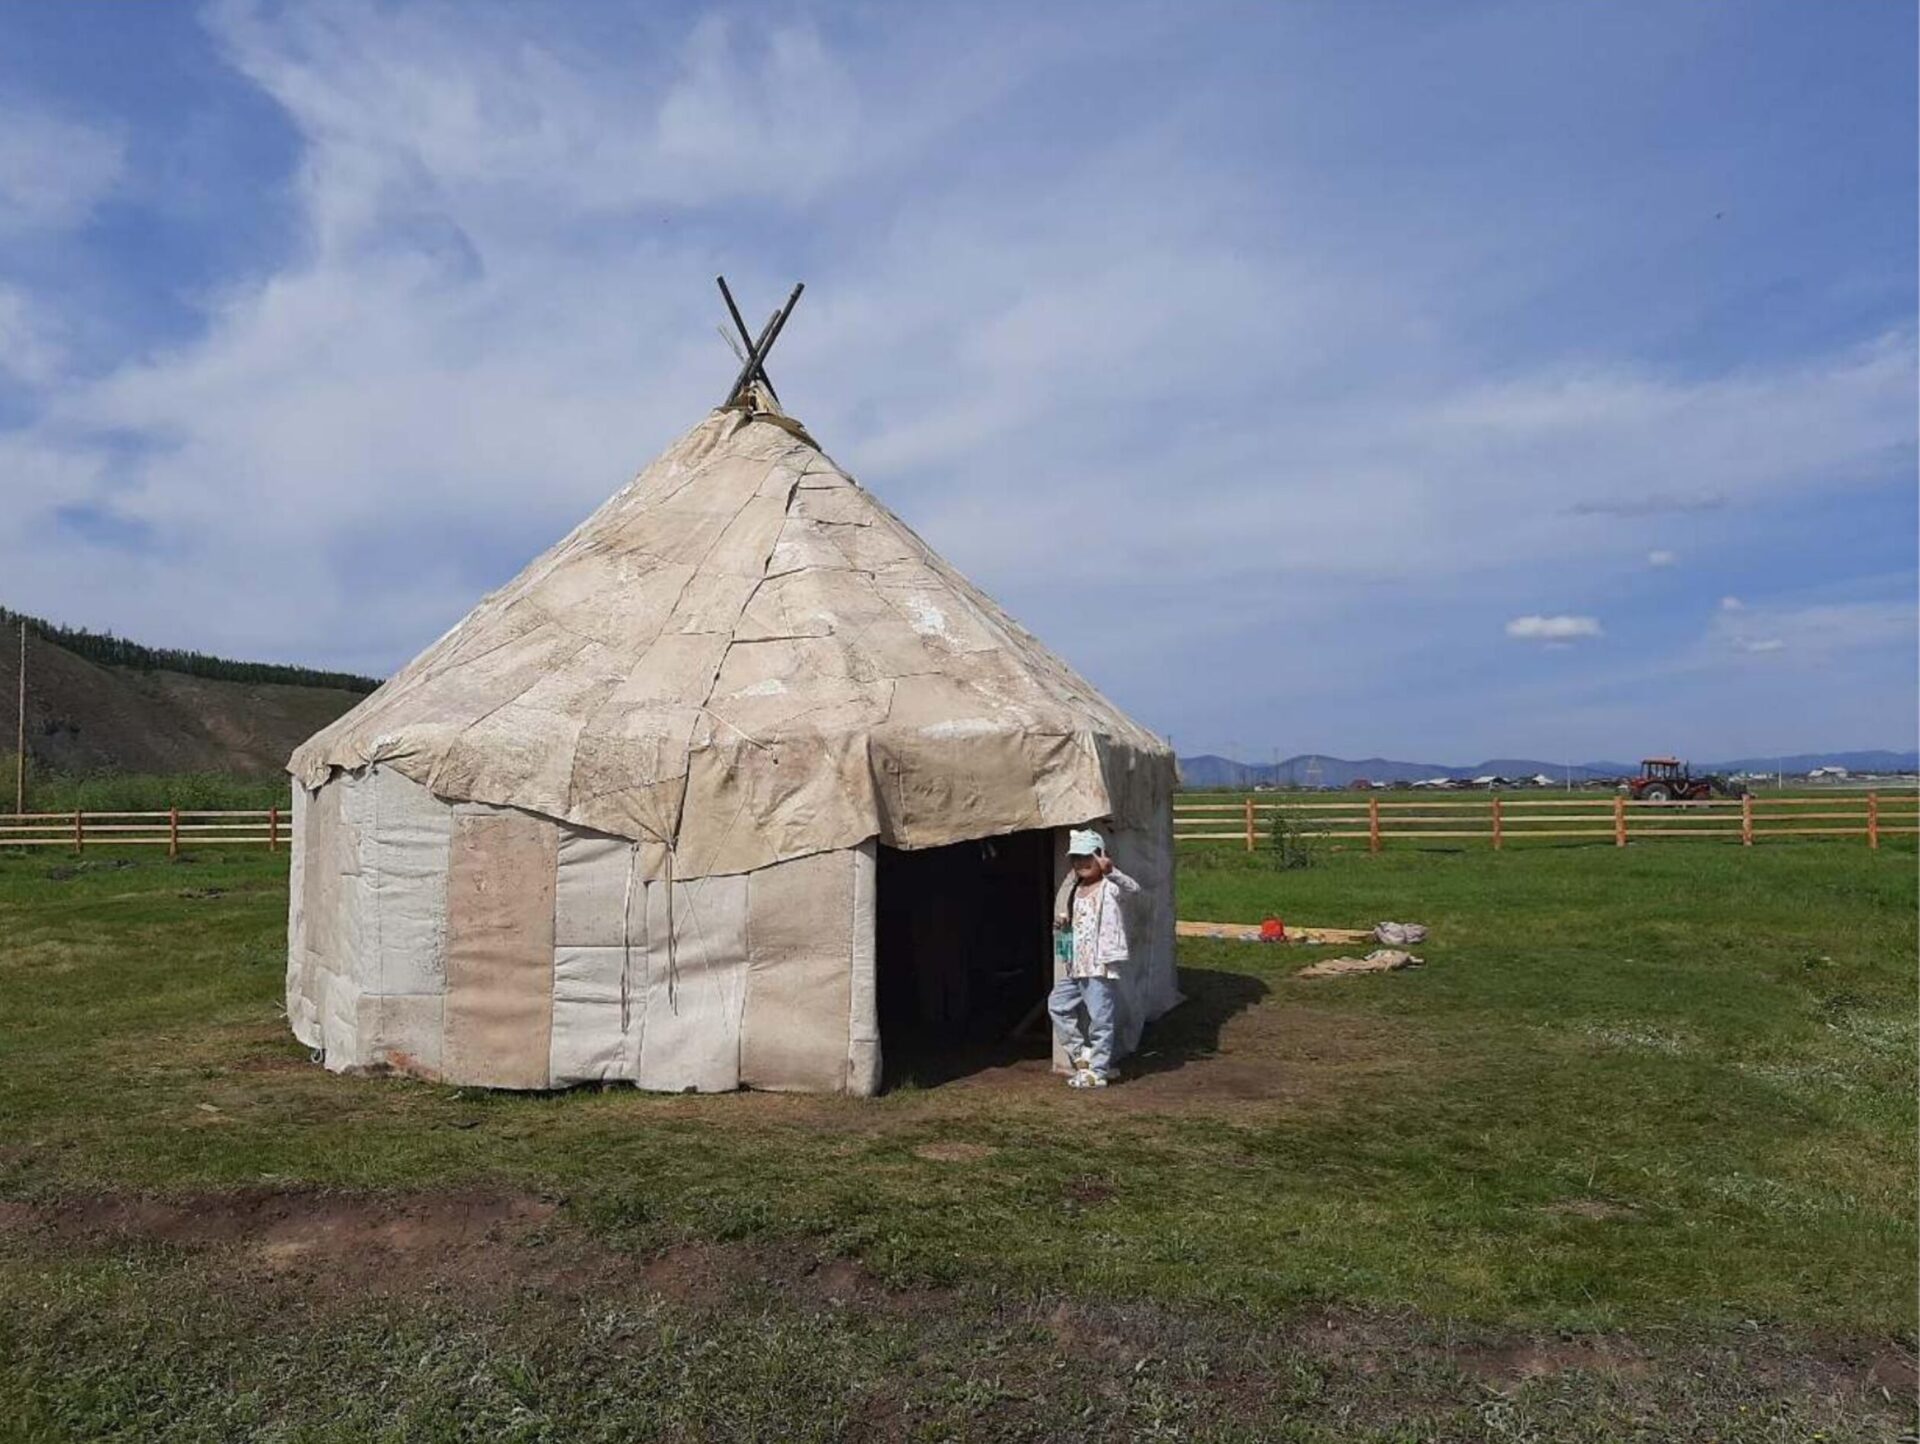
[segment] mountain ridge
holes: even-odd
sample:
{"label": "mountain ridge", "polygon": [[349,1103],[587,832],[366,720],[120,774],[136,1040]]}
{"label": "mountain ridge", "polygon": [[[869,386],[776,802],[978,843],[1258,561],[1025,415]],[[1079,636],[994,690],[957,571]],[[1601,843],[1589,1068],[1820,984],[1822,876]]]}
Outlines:
{"label": "mountain ridge", "polygon": [[[199,654],[148,648],[107,636],[58,628],[27,618],[26,748],[33,772],[216,773],[265,778],[281,773],[293,748],[362,700],[373,679],[274,664],[236,663]],[[8,722],[0,753],[13,753],[12,726],[18,701],[19,645],[17,627],[0,629],[0,714]]]}
{"label": "mountain ridge", "polygon": [[[1635,773],[1637,764],[1606,760],[1570,763],[1511,757],[1494,758],[1469,766],[1381,758],[1347,759],[1324,754],[1300,754],[1277,763],[1245,763],[1211,753],[1179,758],[1182,782],[1189,787],[1268,785],[1346,787],[1358,778],[1373,781],[1414,781],[1437,777],[1465,779],[1492,774],[1512,778],[1544,774],[1558,780],[1570,777],[1572,781],[1608,780]],[[1818,767],[1841,766],[1853,772],[1920,772],[1920,751],[1866,750],[1805,753],[1763,758],[1749,757],[1693,764],[1697,772],[1778,772],[1803,774]]]}

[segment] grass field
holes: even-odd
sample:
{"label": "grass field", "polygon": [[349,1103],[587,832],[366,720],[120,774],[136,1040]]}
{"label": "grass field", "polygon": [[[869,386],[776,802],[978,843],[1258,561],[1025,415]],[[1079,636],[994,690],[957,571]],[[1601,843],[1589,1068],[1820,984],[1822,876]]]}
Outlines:
{"label": "grass field", "polygon": [[0,1439],[557,1440],[646,1438],[1898,1439],[1915,1427],[1915,856],[1912,848],[1806,843],[1747,849],[1685,844],[1333,856],[1295,873],[1227,848],[1182,857],[1181,916],[1356,926],[1393,916],[1433,926],[1423,970],[1330,982],[1293,979],[1309,951],[1201,941],[1182,944],[1184,1005],[1154,1030],[1122,1087],[1072,1095],[1033,1057],[1003,1057],[956,1081],[865,1101],[764,1095],[662,1098],[622,1089],[526,1098],[319,1071],[284,1031],[284,857],[0,857],[0,1399]]}

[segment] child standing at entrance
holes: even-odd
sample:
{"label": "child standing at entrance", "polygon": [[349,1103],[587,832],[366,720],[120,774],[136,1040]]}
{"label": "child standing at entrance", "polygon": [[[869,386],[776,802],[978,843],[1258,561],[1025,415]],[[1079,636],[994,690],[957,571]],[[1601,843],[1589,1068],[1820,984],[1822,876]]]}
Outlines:
{"label": "child standing at entrance", "polygon": [[1068,844],[1070,872],[1056,900],[1055,922],[1064,972],[1049,996],[1048,1009],[1058,1038],[1073,1066],[1067,1086],[1078,1088],[1105,1087],[1111,1080],[1117,980],[1129,957],[1129,946],[1123,909],[1125,896],[1139,892],[1139,885],[1111,862],[1100,834],[1090,829],[1073,829]]}

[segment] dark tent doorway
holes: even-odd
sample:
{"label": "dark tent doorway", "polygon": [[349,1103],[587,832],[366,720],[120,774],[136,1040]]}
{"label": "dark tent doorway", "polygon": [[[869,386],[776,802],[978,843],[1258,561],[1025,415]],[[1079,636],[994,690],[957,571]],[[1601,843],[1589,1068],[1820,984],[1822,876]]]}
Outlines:
{"label": "dark tent doorway", "polygon": [[1052,979],[1050,916],[1054,884],[1054,834],[1040,829],[911,852],[882,846],[878,849],[876,971],[885,1086],[935,1083],[1020,1057],[1044,1057],[1047,1046],[1044,1026],[1015,1039],[1008,1036],[1045,996]]}

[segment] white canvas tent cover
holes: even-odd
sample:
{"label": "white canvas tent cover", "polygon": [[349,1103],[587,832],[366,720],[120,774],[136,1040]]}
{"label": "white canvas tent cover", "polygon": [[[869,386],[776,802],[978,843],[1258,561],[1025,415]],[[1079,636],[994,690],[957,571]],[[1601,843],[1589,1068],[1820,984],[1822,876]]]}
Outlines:
{"label": "white canvas tent cover", "polygon": [[868,840],[910,849],[1109,816],[1119,828],[1148,821],[1120,772],[1169,753],[950,566],[756,391],[757,406],[718,410],[680,439],[630,484],[358,706],[296,750],[289,769],[310,790],[338,770],[389,767],[443,798],[524,808],[606,834],[670,845],[678,878],[738,873]]}
{"label": "white canvas tent cover", "polygon": [[1099,821],[1145,886],[1119,1020],[1122,1051],[1178,998],[1173,975],[1171,751],[1098,694],[835,465],[757,383],[692,429],[606,504],[358,706],[297,749],[287,1010],[295,1033],[336,1069],[388,1066],[463,1083],[528,1089],[620,1078],[661,1089],[763,1087],[872,1093],[880,1081],[874,926],[877,845],[913,849]]}

